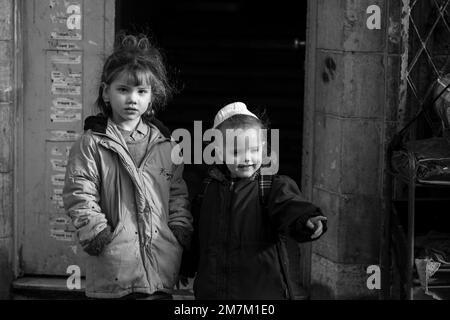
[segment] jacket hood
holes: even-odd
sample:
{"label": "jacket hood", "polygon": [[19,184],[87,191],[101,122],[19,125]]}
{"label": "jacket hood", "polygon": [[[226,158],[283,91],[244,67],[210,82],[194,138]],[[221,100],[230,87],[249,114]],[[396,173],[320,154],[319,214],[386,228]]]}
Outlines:
{"label": "jacket hood", "polygon": [[[95,116],[90,116],[86,118],[84,125],[84,131],[91,130],[98,133],[106,134],[106,132],[108,121],[108,117],[101,113]],[[158,128],[158,129],[165,138],[170,139],[171,137],[171,132],[162,122],[155,118],[149,120],[143,117],[142,119],[145,123],[149,125],[151,124]]]}

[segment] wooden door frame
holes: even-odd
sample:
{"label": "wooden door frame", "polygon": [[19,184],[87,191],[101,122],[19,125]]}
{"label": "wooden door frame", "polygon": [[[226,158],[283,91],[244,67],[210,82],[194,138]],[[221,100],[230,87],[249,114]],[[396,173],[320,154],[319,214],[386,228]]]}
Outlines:
{"label": "wooden door frame", "polygon": [[13,161],[14,159],[13,202],[13,246],[12,250],[13,254],[12,265],[13,273],[15,278],[21,276],[21,245],[24,234],[24,178],[23,172],[24,164],[24,105],[23,101],[24,83],[24,77],[23,70],[24,66],[23,51],[24,44],[23,39],[24,26],[23,22],[24,10],[24,0],[13,0],[13,8],[14,20],[13,25],[14,31],[14,63],[13,67],[14,73],[14,105],[15,109],[14,116],[14,135],[13,140],[14,148]]}
{"label": "wooden door frame", "polygon": [[[24,93],[26,89],[24,86],[24,77],[25,61],[24,54],[27,29],[26,20],[26,7],[25,0],[12,0],[13,10],[14,57],[13,58],[14,94],[14,116],[13,157],[14,167],[13,188],[12,192],[13,196],[13,221],[12,268],[13,274],[16,279],[24,275],[22,247],[24,243],[26,219],[25,218],[25,178],[24,174],[25,162],[25,121],[24,117],[25,111]],[[115,35],[115,24],[113,28],[105,28],[105,39],[104,44],[105,54],[109,53],[113,46]],[[105,0],[104,8],[105,16],[112,16],[114,20],[116,15],[115,8],[116,0]],[[107,18],[103,23],[107,24]]]}

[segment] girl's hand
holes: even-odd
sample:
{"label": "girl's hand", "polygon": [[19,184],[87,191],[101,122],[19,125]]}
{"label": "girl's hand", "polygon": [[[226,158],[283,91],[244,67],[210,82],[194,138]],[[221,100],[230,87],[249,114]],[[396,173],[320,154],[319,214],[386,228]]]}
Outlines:
{"label": "girl's hand", "polygon": [[109,244],[111,241],[112,232],[111,231],[110,226],[108,226],[98,234],[85,246],[83,246],[84,251],[90,255],[93,256],[99,256],[103,251],[107,244]]}
{"label": "girl's hand", "polygon": [[314,233],[311,237],[311,239],[315,239],[319,237],[322,234],[323,230],[323,226],[322,221],[326,221],[327,219],[326,217],[322,216],[318,216],[308,219],[308,220],[306,224],[307,227],[316,231]]}

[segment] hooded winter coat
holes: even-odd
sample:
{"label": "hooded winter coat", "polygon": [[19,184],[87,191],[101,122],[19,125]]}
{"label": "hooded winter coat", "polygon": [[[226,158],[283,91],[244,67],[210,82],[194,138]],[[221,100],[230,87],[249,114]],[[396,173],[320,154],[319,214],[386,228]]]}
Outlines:
{"label": "hooded winter coat", "polygon": [[[194,284],[194,292],[197,299],[253,300],[266,299],[273,299],[277,300],[288,299],[288,285],[283,275],[281,264],[286,262],[281,259],[277,250],[277,243],[280,237],[288,236],[300,242],[312,241],[311,236],[314,231],[307,228],[306,223],[309,218],[323,214],[319,208],[304,199],[294,181],[286,176],[273,176],[272,184],[265,209],[260,198],[258,178],[231,180],[226,169],[215,167],[208,172],[211,180],[207,185],[201,201],[196,201],[193,210],[196,226],[192,252],[196,254],[194,263],[189,266],[197,271]],[[323,233],[327,230],[325,222]]]}
{"label": "hooded winter coat", "polygon": [[183,250],[171,229],[182,228],[188,233],[192,232],[192,218],[189,210],[187,187],[182,177],[183,165],[173,165],[171,154],[175,142],[171,140],[169,131],[157,120],[147,123],[152,130],[146,154],[141,164],[137,167],[131,157],[126,144],[116,125],[108,118],[100,115],[86,119],[84,133],[71,149],[68,162],[63,198],[66,212],[71,217],[81,244],[85,248],[102,231],[110,227],[112,231],[111,240],[97,257],[88,255],[86,259],[86,296],[96,298],[119,298],[132,293],[142,293],[151,294],[157,291],[169,292],[173,287],[177,279]]}

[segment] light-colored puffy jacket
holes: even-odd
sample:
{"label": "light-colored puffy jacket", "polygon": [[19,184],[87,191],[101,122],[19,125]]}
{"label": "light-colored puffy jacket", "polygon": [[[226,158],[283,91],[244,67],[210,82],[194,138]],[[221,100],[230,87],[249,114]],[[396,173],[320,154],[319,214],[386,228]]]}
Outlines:
{"label": "light-colored puffy jacket", "polygon": [[175,226],[182,227],[192,233],[192,218],[188,208],[189,204],[186,184],[182,178],[183,166],[173,164],[171,157],[172,148],[175,144],[160,122],[148,123],[151,128],[151,136],[146,154],[140,166],[136,167],[129,153],[125,142],[116,125],[109,119],[101,116],[87,118],[85,125],[85,132],[73,146],[70,152],[63,195],[64,205],[76,228],[80,243],[85,245],[109,225],[113,228],[112,239],[99,256],[88,256],[86,263],[86,296],[97,298],[118,298],[134,292],[146,293],[150,294],[159,291],[169,292],[173,287],[177,279],[183,250],[170,228]]}

